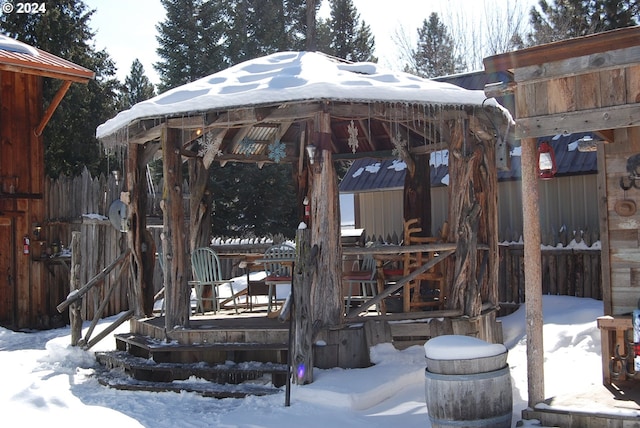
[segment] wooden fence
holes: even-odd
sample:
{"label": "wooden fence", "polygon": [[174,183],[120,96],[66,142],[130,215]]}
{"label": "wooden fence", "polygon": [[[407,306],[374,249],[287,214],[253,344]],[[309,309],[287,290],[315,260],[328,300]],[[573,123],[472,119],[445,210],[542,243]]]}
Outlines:
{"label": "wooden fence", "polygon": [[[542,295],[563,295],[579,297],[585,297],[602,300],[601,261],[599,248],[595,245],[594,248],[578,247],[542,247]],[[499,315],[506,315],[525,302],[524,253],[523,244],[500,245],[499,252],[500,259],[499,284],[499,300],[502,308]]]}

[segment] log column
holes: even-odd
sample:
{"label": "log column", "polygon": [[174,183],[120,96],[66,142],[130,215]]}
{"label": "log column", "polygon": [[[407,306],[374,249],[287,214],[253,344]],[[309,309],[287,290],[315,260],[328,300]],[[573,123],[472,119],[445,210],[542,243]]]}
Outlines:
{"label": "log column", "polygon": [[524,256],[525,292],[526,328],[527,340],[528,404],[531,408],[544,400],[544,367],[542,297],[541,262],[541,238],[537,164],[538,160],[536,139],[521,139],[521,146],[523,209]]}
{"label": "log column", "polygon": [[319,152],[315,164],[311,166],[310,183],[310,191],[312,243],[318,246],[318,265],[323,267],[317,270],[313,281],[311,305],[313,312],[314,329],[341,324],[343,314],[343,308],[341,287],[342,281],[342,254],[340,232],[340,217],[337,179],[333,165],[330,147],[331,136],[330,115],[324,112],[318,114],[315,119],[315,129],[313,143]]}
{"label": "log column", "polygon": [[188,265],[184,231],[185,223],[183,208],[182,176],[181,171],[181,135],[179,130],[169,128],[164,130],[161,137],[163,150],[163,169],[165,181],[165,186],[161,206],[163,213],[163,230],[162,237],[163,253],[166,262],[164,279],[166,310],[165,321],[165,327],[167,331],[173,330],[176,326],[189,327],[190,303],[190,290],[185,273]]}

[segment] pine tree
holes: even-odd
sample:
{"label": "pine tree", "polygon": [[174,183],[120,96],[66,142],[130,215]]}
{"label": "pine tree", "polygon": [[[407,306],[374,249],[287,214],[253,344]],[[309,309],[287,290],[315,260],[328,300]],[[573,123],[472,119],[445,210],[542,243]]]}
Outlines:
{"label": "pine tree", "polygon": [[219,42],[226,37],[224,15],[225,1],[183,0],[160,0],[166,11],[166,19],[157,25],[159,47],[156,51],[161,59],[153,65],[160,76],[159,93],[193,81],[218,71],[225,69],[228,65],[225,55],[224,45]]}
{"label": "pine tree", "polygon": [[[91,41],[95,34],[90,30],[89,21],[94,11],[88,9],[82,0],[58,0],[54,6],[48,7],[46,13],[38,14],[5,14],[0,16],[0,28],[5,34],[89,69],[95,72],[96,78],[87,84],[72,84],[43,132],[43,138],[45,145],[45,164],[47,176],[56,177],[61,174],[72,176],[80,174],[85,165],[93,175],[106,171],[106,160],[95,137],[96,127],[116,114],[116,93],[120,85],[115,77],[115,65],[106,51],[96,51]],[[54,96],[61,84],[58,79],[43,79],[43,93],[45,102],[49,102]]]}
{"label": "pine tree", "polygon": [[154,86],[146,76],[142,63],[136,58],[131,65],[130,74],[125,78],[120,103],[120,110],[127,109],[140,102],[151,98],[156,95]]}
{"label": "pine tree", "polygon": [[360,21],[360,16],[355,7],[352,0],[330,0],[331,7],[330,18],[319,21],[317,32],[318,41],[317,45],[319,50],[328,54],[351,61],[364,61],[377,62],[377,58],[373,55],[375,43],[375,39],[371,32],[370,28],[364,21]]}
{"label": "pine tree", "polygon": [[539,9],[532,8],[530,12],[530,20],[533,30],[528,36],[528,45],[534,45],[543,44],[561,40],[639,24],[640,3],[636,0],[555,0],[553,5],[545,0],[539,0]]}
{"label": "pine tree", "polygon": [[418,29],[418,38],[417,47],[414,53],[415,68],[414,72],[418,75],[423,77],[430,78],[457,73],[463,71],[464,67],[461,59],[455,56],[454,41],[447,28],[440,20],[437,13],[432,13],[428,20],[424,20],[421,28]]}

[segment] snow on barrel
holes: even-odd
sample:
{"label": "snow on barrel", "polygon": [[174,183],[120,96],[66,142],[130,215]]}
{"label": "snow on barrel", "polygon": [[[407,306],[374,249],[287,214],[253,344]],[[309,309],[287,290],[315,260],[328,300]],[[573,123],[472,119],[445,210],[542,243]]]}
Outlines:
{"label": "snow on barrel", "polygon": [[426,342],[424,346],[427,365],[425,372],[425,395],[429,419],[433,428],[457,426],[490,427],[510,427],[512,418],[512,395],[510,371],[507,362],[507,348],[502,344],[492,344],[477,338],[459,335],[446,335],[433,338]]}

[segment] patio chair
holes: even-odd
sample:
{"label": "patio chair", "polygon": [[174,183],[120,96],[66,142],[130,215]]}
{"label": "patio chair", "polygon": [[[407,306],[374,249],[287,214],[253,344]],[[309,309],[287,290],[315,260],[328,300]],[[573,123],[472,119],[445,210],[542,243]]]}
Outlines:
{"label": "patio chair", "polygon": [[[444,288],[444,276],[438,264],[436,266],[419,275],[414,279],[406,284],[403,291],[403,312],[409,312],[414,309],[426,308],[439,309],[443,309],[445,301]],[[440,237],[429,237],[415,236],[423,230],[418,225],[418,219],[410,219],[405,222],[404,227],[404,245],[415,245],[435,243],[442,241]],[[419,252],[415,253],[405,253],[404,258],[404,276],[408,275],[426,263],[436,255],[432,252]]]}
{"label": "patio chair", "polygon": [[[221,309],[220,301],[232,300],[236,314],[238,313],[237,300],[233,288],[233,281],[222,279],[219,259],[215,251],[207,247],[202,247],[195,249],[191,256],[191,263],[195,280],[191,281],[194,287],[197,301],[196,313],[205,313],[205,307],[204,302],[209,301],[213,302],[213,309],[214,313]],[[220,289],[223,285],[229,288],[231,297],[225,297],[221,296]],[[205,296],[205,290],[210,287],[211,289],[211,296]]]}
{"label": "patio chair", "polygon": [[295,258],[295,247],[284,243],[274,245],[268,248],[264,254],[266,275],[264,282],[268,287],[268,306],[267,311],[271,313],[272,305],[276,304],[278,299],[276,293],[277,285],[287,284],[291,285],[292,281],[292,269]]}
{"label": "patio chair", "polygon": [[363,302],[372,298],[377,294],[378,279],[377,278],[377,269],[375,259],[371,256],[366,256],[362,261],[355,260],[352,266],[352,270],[343,274],[343,283],[345,283],[345,303],[346,313],[350,310],[352,302]]}

